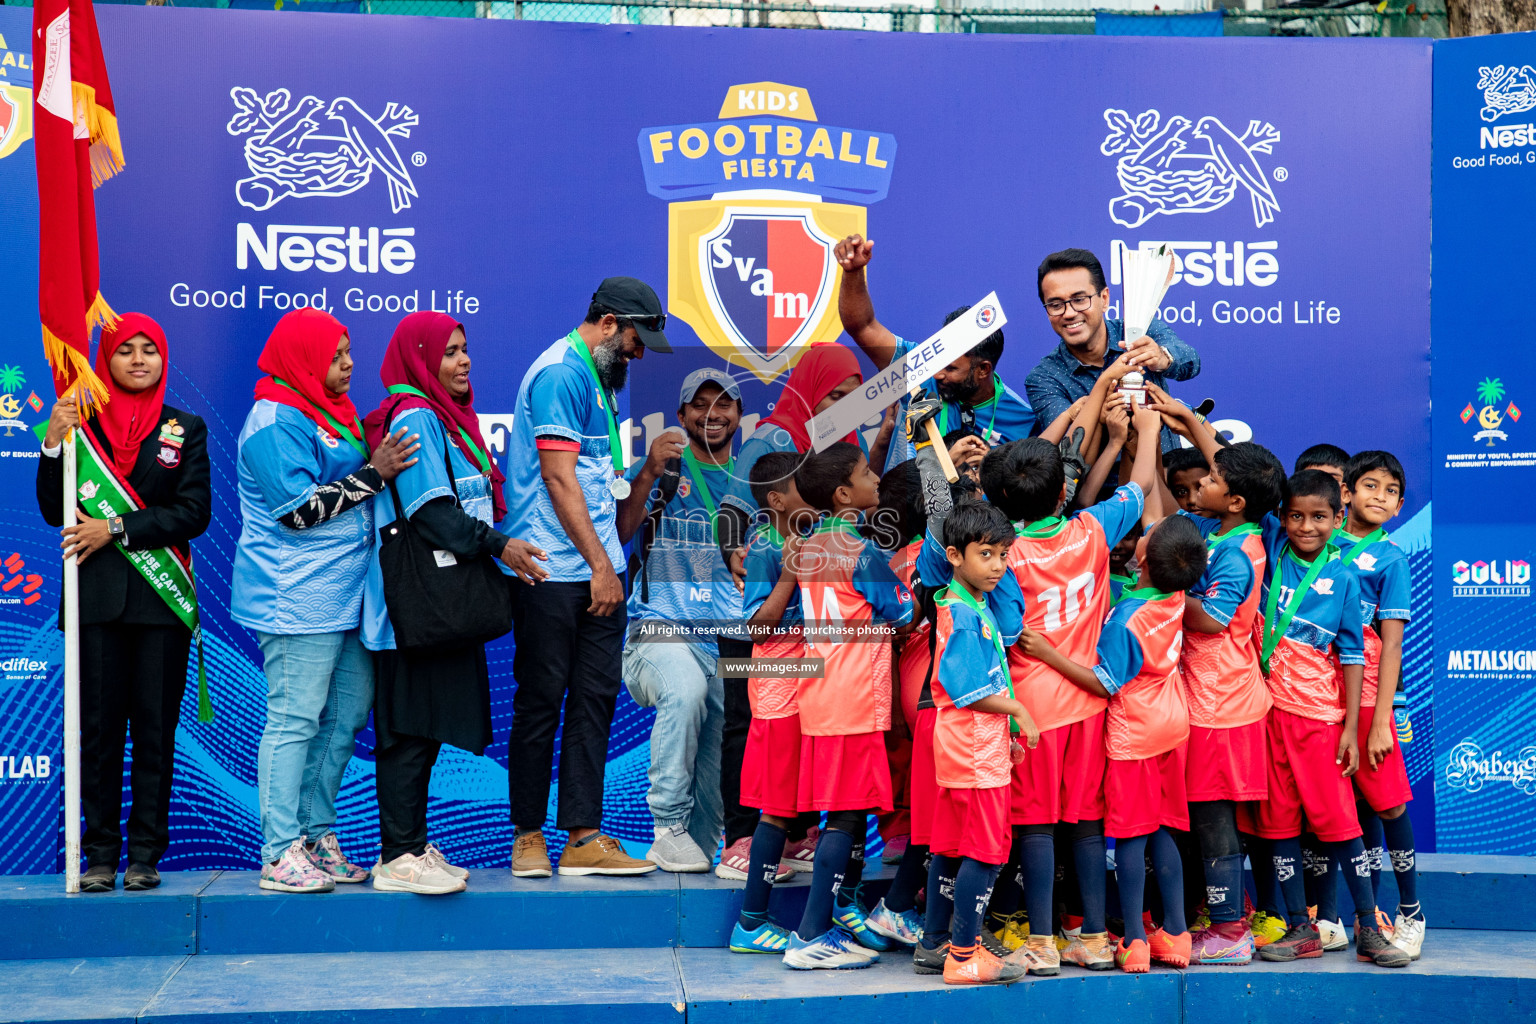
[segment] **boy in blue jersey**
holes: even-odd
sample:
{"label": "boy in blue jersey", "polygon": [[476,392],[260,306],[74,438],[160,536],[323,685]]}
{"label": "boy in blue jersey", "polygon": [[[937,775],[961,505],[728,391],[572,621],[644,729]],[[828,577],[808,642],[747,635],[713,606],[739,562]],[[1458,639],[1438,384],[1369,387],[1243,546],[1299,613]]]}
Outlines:
{"label": "boy in blue jersey", "polygon": [[1303,451],[1297,458],[1293,467],[1293,473],[1311,469],[1323,472],[1332,477],[1343,487],[1345,469],[1350,457],[1341,447],[1327,443],[1320,443],[1311,446]]}
{"label": "boy in blue jersey", "polygon": [[1269,742],[1268,797],[1251,809],[1251,833],[1273,844],[1273,862],[1289,921],[1289,931],[1260,950],[1261,959],[1283,962],[1323,955],[1319,929],[1309,918],[1302,875],[1300,839],[1303,821],[1346,867],[1345,876],[1355,908],[1356,959],[1385,967],[1407,966],[1410,956],[1389,943],[1377,927],[1367,859],[1349,780],[1359,767],[1357,720],[1365,654],[1359,607],[1359,580],[1330,541],[1343,511],[1338,483],[1320,470],[1304,470],[1289,479],[1289,494],[1278,522],[1267,518],[1263,530],[1267,561],[1264,575],[1261,662],[1274,703],[1266,721]]}
{"label": "boy in blue jersey", "polygon": [[1359,813],[1368,849],[1386,844],[1401,896],[1392,932],[1392,943],[1418,960],[1426,924],[1418,900],[1413,828],[1405,809],[1412,795],[1396,734],[1393,707],[1400,685],[1404,629],[1411,616],[1411,571],[1406,553],[1389,538],[1385,525],[1399,513],[1404,502],[1405,478],[1401,463],[1388,451],[1362,451],[1350,459],[1344,470],[1345,496],[1350,516],[1333,539],[1359,578],[1366,661],[1362,688],[1358,738],[1361,750],[1361,770],[1355,775]]}

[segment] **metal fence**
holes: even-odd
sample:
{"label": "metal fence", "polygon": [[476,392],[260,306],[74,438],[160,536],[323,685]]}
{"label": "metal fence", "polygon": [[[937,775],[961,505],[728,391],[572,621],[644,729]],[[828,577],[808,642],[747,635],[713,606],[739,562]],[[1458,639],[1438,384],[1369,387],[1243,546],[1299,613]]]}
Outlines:
{"label": "metal fence", "polygon": [[[147,0],[151,4],[221,8],[271,7],[276,10],[337,12],[613,24],[955,33],[1093,34],[1099,12],[1158,19],[1222,8],[1228,0],[1106,0],[1095,8],[1062,7],[1063,0],[959,0],[869,5],[831,0],[634,0],[617,4],[561,0]],[[1359,0],[1292,0],[1305,5],[1327,2],[1330,6],[1226,7],[1221,29],[1227,36],[1445,36],[1444,0]]]}

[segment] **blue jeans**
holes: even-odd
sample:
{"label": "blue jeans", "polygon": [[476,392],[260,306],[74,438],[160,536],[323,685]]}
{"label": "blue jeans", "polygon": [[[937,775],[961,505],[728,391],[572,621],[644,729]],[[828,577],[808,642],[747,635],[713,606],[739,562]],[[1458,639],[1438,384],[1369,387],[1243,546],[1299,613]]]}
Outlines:
{"label": "blue jeans", "polygon": [[335,801],[346,766],[352,757],[355,735],[365,724],[374,696],[373,656],[362,646],[357,629],[344,632],[290,635],[257,633],[268,684],[267,721],[260,741],[257,767],[263,863],[275,862],[292,842],[302,836],[314,844],[331,831],[336,820]]}
{"label": "blue jeans", "polygon": [[657,709],[650,742],[647,803],[658,828],[681,824],[706,855],[712,857],[720,839],[725,816],[720,786],[722,733],[724,724],[724,685],[716,673],[716,656],[696,644],[671,642],[630,643],[623,650],[623,676],[626,687],[637,704]]}

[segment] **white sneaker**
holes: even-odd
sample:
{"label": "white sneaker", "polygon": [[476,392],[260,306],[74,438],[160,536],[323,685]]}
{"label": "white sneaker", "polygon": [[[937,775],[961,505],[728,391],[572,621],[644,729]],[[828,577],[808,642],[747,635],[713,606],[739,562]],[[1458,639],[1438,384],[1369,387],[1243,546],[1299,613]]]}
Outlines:
{"label": "white sneaker", "polygon": [[387,863],[380,865],[374,875],[372,885],[378,891],[397,891],[436,895],[458,892],[467,889],[467,883],[462,879],[449,874],[438,859],[430,854],[419,855],[404,854]]}
{"label": "white sneaker", "polygon": [[691,837],[683,825],[654,826],[654,841],[644,857],[663,870],[676,873],[699,873],[708,872],[711,866],[711,860]]}
{"label": "white sneaker", "polygon": [[783,963],[790,968],[799,970],[822,969],[856,969],[869,967],[879,959],[878,953],[861,948],[850,933],[834,925],[826,934],[809,940],[803,939],[795,932],[791,932],[788,947],[783,956]]}
{"label": "white sneaker", "polygon": [[1393,934],[1391,941],[1394,946],[1410,955],[1411,959],[1416,961],[1420,959],[1427,922],[1421,917],[1409,919],[1399,912],[1395,918]]}
{"label": "white sneaker", "polygon": [[450,875],[456,878],[467,881],[470,874],[469,870],[450,863],[440,849],[432,843],[428,842],[425,849],[425,856],[434,857],[442,868]]}
{"label": "white sneaker", "polygon": [[1336,921],[1319,920],[1316,923],[1324,951],[1337,951],[1349,949],[1349,940],[1341,919]]}

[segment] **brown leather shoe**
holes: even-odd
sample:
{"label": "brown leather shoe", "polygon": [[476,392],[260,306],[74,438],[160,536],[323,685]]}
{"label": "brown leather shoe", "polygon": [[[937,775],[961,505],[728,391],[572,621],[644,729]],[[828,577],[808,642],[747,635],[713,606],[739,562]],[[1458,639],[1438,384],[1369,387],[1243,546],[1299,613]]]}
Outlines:
{"label": "brown leather shoe", "polygon": [[632,858],[625,853],[617,840],[598,832],[581,845],[568,844],[563,852],[558,870],[561,875],[639,875],[656,871],[656,865],[650,861]]}
{"label": "brown leather shoe", "polygon": [[515,839],[511,861],[513,877],[547,878],[551,876],[552,870],[543,833],[537,829],[519,834]]}

